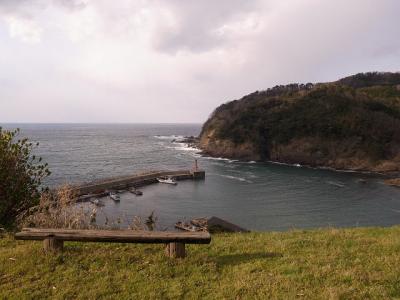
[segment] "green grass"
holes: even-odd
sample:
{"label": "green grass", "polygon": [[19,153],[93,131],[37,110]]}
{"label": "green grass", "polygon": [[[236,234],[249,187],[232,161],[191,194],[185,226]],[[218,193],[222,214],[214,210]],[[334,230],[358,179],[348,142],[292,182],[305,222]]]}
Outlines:
{"label": "green grass", "polygon": [[187,259],[171,259],[164,256],[163,245],[108,244],[96,243],[65,243],[64,254],[46,255],[42,250],[40,242],[16,241],[9,235],[0,239],[0,299],[50,298],[89,299],[101,298],[126,299],[308,299],[382,299],[400,298],[400,226],[385,228],[329,229],[306,231],[296,230],[285,232],[213,235],[211,245],[187,245]]}

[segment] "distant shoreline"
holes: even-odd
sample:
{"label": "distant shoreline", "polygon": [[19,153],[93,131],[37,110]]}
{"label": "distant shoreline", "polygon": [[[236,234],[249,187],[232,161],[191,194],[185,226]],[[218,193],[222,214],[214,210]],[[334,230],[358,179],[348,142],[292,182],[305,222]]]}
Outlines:
{"label": "distant shoreline", "polygon": [[218,158],[226,160],[232,160],[244,163],[268,163],[293,167],[297,167],[313,169],[318,170],[325,170],[337,172],[342,173],[350,173],[368,175],[372,175],[382,177],[388,179],[392,179],[400,177],[400,172],[397,171],[379,172],[368,170],[341,169],[324,166],[315,166],[307,164],[303,164],[290,162],[277,161],[269,160],[262,161],[246,160],[235,158],[220,156],[214,156],[201,148],[199,145],[199,138],[191,136],[186,138],[185,136],[183,140],[173,140],[172,142],[184,144],[191,148],[195,148],[199,150],[198,154],[204,157]]}

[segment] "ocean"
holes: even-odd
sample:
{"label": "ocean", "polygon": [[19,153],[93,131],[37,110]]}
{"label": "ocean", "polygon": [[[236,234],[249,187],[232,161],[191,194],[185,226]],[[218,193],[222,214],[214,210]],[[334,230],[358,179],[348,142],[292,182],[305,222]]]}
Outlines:
{"label": "ocean", "polygon": [[141,188],[145,195],[138,197],[129,193],[122,193],[120,203],[116,203],[107,198],[103,199],[105,205],[98,214],[100,222],[106,216],[110,219],[120,219],[122,225],[129,223],[136,215],[145,218],[153,212],[160,228],[172,227],[177,220],[189,220],[194,217],[217,216],[251,230],[283,230],[328,227],[389,226],[400,223],[400,189],[385,185],[381,177],[376,175],[318,169],[269,163],[242,162],[220,158],[202,157],[198,150],[173,141],[184,136],[197,136],[201,129],[201,124],[2,124],[4,128],[21,128],[21,135],[41,143],[35,152],[48,163],[52,173],[45,183],[53,188],[60,185],[88,182],[98,179],[131,174],[148,170],[189,169],[193,166],[194,160],[198,159],[199,166],[206,171],[206,179],[202,181],[180,181],[177,186],[155,184]]}

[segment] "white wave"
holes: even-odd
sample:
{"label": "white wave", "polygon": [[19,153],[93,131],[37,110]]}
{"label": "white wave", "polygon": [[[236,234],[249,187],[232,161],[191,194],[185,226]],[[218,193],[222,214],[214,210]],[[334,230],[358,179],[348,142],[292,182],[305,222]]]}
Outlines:
{"label": "white wave", "polygon": [[226,158],[220,157],[202,156],[206,159],[220,161],[225,161],[229,163],[240,163],[240,160]]}
{"label": "white wave", "polygon": [[170,135],[166,136],[162,135],[155,135],[154,138],[161,139],[169,140],[178,139],[184,139],[184,136],[180,135]]}
{"label": "white wave", "polygon": [[258,178],[258,176],[251,172],[246,172],[247,176],[251,178]]}
{"label": "white wave", "polygon": [[340,182],[328,181],[326,183],[334,186],[341,187],[345,187],[345,184]]}
{"label": "white wave", "polygon": [[275,161],[270,161],[269,159],[268,163],[279,165],[291,166],[302,167],[315,170],[325,170],[337,172],[342,173],[349,173],[366,174],[370,174],[374,175],[378,174],[380,175],[384,175],[384,173],[370,171],[356,170],[338,169],[332,168],[334,167],[319,166],[317,167],[308,165],[292,164]]}
{"label": "white wave", "polygon": [[204,158],[211,160],[224,161],[230,161],[230,159],[221,157],[215,157],[205,156]]}
{"label": "white wave", "polygon": [[199,152],[201,151],[197,148],[191,147],[185,144],[181,145],[183,146],[169,147],[167,148],[170,148],[181,151],[188,151],[195,152]]}
{"label": "white wave", "polygon": [[189,146],[190,145],[181,141],[184,140],[185,137],[181,135],[173,135],[165,136],[161,135],[157,135],[153,137],[155,138],[165,140],[173,141],[173,142],[169,144],[173,146],[166,146],[166,148],[181,151],[187,151],[197,153],[201,152],[201,150],[197,148]]}
{"label": "white wave", "polygon": [[201,150],[197,148],[189,146],[189,144],[177,142],[173,142],[172,145],[174,146],[166,146],[166,148],[172,149],[180,151],[188,151],[197,153],[201,152]]}
{"label": "white wave", "polygon": [[271,160],[267,161],[269,163],[279,165],[291,166],[291,164],[281,162],[275,161],[269,161]]}
{"label": "white wave", "polygon": [[295,164],[281,162],[275,161],[267,161],[270,163],[280,165],[291,166],[298,167],[302,167],[302,165],[298,163],[293,163]]}
{"label": "white wave", "polygon": [[239,181],[243,182],[252,183],[253,183],[253,182],[242,177],[234,176],[230,175],[216,174],[215,175],[226,178]]}
{"label": "white wave", "polygon": [[257,162],[255,161],[250,161],[247,163],[251,164],[255,164]]}

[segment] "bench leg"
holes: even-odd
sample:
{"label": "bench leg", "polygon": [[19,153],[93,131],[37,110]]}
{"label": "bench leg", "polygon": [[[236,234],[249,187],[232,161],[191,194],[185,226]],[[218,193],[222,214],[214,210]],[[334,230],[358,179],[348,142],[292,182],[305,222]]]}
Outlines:
{"label": "bench leg", "polygon": [[43,242],[43,247],[46,252],[61,252],[63,249],[63,242],[62,240],[58,240],[54,238],[45,238]]}
{"label": "bench leg", "polygon": [[186,254],[185,253],[185,244],[183,243],[178,243],[172,242],[174,243],[170,243],[166,244],[166,254],[168,257],[177,258],[184,258]]}

